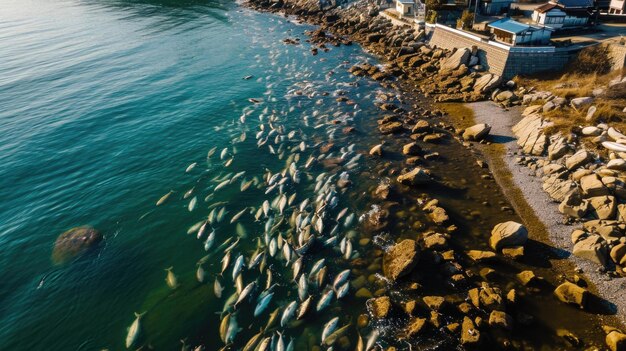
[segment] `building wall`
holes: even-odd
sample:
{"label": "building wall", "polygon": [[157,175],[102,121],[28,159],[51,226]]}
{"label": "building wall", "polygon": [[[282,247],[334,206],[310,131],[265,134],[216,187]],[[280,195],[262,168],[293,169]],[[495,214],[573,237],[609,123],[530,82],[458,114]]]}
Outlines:
{"label": "building wall", "polygon": [[482,65],[491,72],[509,79],[517,75],[527,75],[545,71],[562,70],[577,51],[550,47],[511,47],[485,39],[448,27],[437,25],[432,32],[430,44],[439,47],[451,50],[455,48],[459,48],[476,46],[478,50],[478,56]]}

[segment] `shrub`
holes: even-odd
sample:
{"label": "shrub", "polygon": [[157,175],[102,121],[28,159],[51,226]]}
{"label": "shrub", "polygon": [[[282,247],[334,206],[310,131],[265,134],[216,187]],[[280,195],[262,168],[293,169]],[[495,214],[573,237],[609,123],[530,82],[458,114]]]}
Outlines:
{"label": "shrub", "polygon": [[468,9],[465,9],[459,19],[457,19],[457,28],[463,29],[467,29],[471,28],[474,16],[473,12],[472,14]]}
{"label": "shrub", "polygon": [[604,45],[596,45],[582,49],[570,65],[570,69],[572,72],[584,74],[607,74],[611,69],[611,60],[608,47]]}

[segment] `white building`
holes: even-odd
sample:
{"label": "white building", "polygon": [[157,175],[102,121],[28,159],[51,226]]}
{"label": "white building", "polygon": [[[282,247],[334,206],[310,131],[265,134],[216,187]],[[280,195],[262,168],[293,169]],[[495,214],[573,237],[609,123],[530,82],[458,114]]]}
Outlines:
{"label": "white building", "polygon": [[504,18],[489,24],[488,25],[495,41],[507,44],[512,46],[521,45],[545,45],[549,43],[552,31],[550,28],[533,26],[521,23],[508,18]]}
{"label": "white building", "polygon": [[609,8],[609,14],[626,14],[626,1],[622,0],[611,0]]}
{"label": "white building", "polygon": [[538,24],[556,29],[575,27],[581,27],[588,24],[593,10],[593,0],[551,0],[551,1],[538,7],[533,11],[532,20]]}
{"label": "white building", "polygon": [[500,15],[509,11],[510,5],[516,0],[480,0],[480,12],[485,15]]}
{"label": "white building", "polygon": [[396,11],[402,16],[414,16],[415,14],[415,5],[414,0],[396,0]]}

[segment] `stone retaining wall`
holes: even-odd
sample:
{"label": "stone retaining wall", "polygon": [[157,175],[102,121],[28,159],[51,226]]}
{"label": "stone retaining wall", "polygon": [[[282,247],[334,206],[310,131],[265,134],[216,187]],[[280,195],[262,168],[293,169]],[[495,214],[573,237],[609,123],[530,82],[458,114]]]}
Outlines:
{"label": "stone retaining wall", "polygon": [[441,25],[434,26],[430,44],[441,48],[450,49],[465,47],[477,47],[481,64],[490,72],[509,79],[517,75],[526,75],[544,71],[562,70],[569,61],[578,50],[573,50],[550,47],[512,47],[492,41],[482,37]]}
{"label": "stone retaining wall", "polygon": [[626,45],[615,43],[609,43],[608,46],[610,55],[612,59],[612,66],[613,70],[620,70],[626,68]]}

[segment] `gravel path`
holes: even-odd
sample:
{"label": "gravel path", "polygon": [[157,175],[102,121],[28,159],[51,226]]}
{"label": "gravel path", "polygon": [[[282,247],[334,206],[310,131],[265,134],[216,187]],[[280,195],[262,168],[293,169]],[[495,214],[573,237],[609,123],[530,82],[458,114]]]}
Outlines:
{"label": "gravel path", "polygon": [[[558,204],[552,201],[542,187],[542,179],[534,175],[532,170],[515,162],[519,150],[511,129],[521,118],[521,108],[516,108],[506,111],[489,101],[467,104],[474,112],[476,123],[486,123],[492,126],[491,132],[492,142],[505,145],[504,161],[512,177],[512,181],[522,192],[526,201],[548,232],[546,236],[532,238],[554,247],[559,257],[567,257],[577,267],[582,269],[587,279],[591,281],[596,287],[598,295],[609,301],[610,308],[615,311],[616,315],[622,323],[626,323],[626,300],[624,293],[626,286],[626,278],[612,279],[598,271],[599,266],[589,261],[581,259],[571,254],[572,244],[570,240],[571,231],[577,226],[562,224],[563,216],[558,210]],[[497,179],[499,172],[492,170]],[[574,272],[562,272],[570,276]]]}

